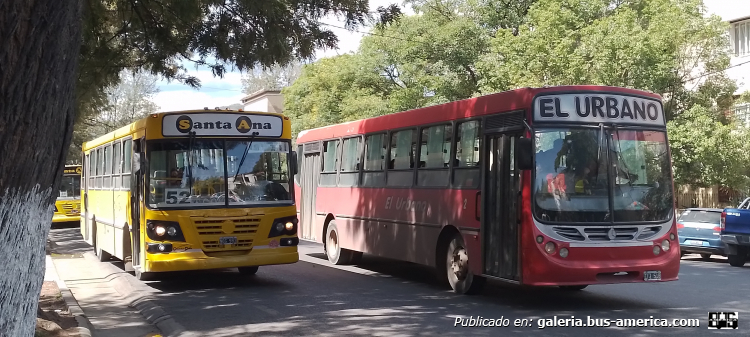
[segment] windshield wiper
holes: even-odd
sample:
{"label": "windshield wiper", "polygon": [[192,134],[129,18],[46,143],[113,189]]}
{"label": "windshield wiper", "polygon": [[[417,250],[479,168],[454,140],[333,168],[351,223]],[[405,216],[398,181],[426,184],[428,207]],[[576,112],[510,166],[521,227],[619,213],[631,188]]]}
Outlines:
{"label": "windshield wiper", "polygon": [[[253,132],[247,144],[242,157],[240,161],[235,174],[233,177],[233,182],[237,180],[236,179],[247,156],[248,152],[249,149],[255,138],[259,133],[257,132]],[[244,179],[241,179],[242,185],[246,185]]]}

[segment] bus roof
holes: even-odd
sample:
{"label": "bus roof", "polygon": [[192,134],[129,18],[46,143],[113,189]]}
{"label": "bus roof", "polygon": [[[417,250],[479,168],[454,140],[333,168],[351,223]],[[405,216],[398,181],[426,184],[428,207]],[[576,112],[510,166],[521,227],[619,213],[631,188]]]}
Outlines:
{"label": "bus roof", "polygon": [[596,92],[610,92],[644,96],[661,100],[661,96],[650,92],[618,87],[586,85],[577,85],[573,86],[561,86],[537,88],[522,88],[422,108],[339,124],[301,131],[298,136],[297,143],[303,143],[323,139],[327,139],[359,134],[385,131],[398,128],[428,124],[486,115],[501,112],[525,109],[531,106],[531,102],[536,95],[544,93],[585,91]]}

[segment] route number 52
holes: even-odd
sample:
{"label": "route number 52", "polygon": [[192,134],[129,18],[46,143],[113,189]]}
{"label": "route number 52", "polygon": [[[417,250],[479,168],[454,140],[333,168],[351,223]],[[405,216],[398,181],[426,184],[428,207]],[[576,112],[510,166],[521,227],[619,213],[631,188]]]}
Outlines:
{"label": "route number 52", "polygon": [[186,199],[191,195],[189,189],[166,189],[165,191],[166,203],[168,204],[187,203]]}

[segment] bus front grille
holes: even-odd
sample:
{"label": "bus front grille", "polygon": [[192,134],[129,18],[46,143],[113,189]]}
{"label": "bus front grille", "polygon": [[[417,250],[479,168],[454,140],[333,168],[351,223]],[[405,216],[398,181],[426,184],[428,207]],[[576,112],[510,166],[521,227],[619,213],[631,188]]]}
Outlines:
{"label": "bus front grille", "polygon": [[[591,227],[583,229],[589,240],[594,241],[600,241],[623,240],[630,240],[634,239],[636,234],[638,231],[638,227],[614,228],[598,228]],[[614,232],[610,234],[610,230]],[[615,237],[610,237],[612,235]]]}
{"label": "bus front grille", "polygon": [[[193,221],[204,251],[220,251],[243,250],[251,249],[260,224],[260,218],[244,218],[235,218],[209,219],[201,218]],[[237,244],[221,244],[221,237],[236,237]]]}

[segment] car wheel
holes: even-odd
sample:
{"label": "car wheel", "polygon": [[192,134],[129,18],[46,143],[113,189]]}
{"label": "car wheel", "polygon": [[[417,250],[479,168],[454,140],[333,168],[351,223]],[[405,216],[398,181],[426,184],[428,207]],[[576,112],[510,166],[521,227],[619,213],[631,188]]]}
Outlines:
{"label": "car wheel", "polygon": [[746,256],[744,255],[728,255],[728,260],[730,265],[734,267],[743,267],[746,261]]}

